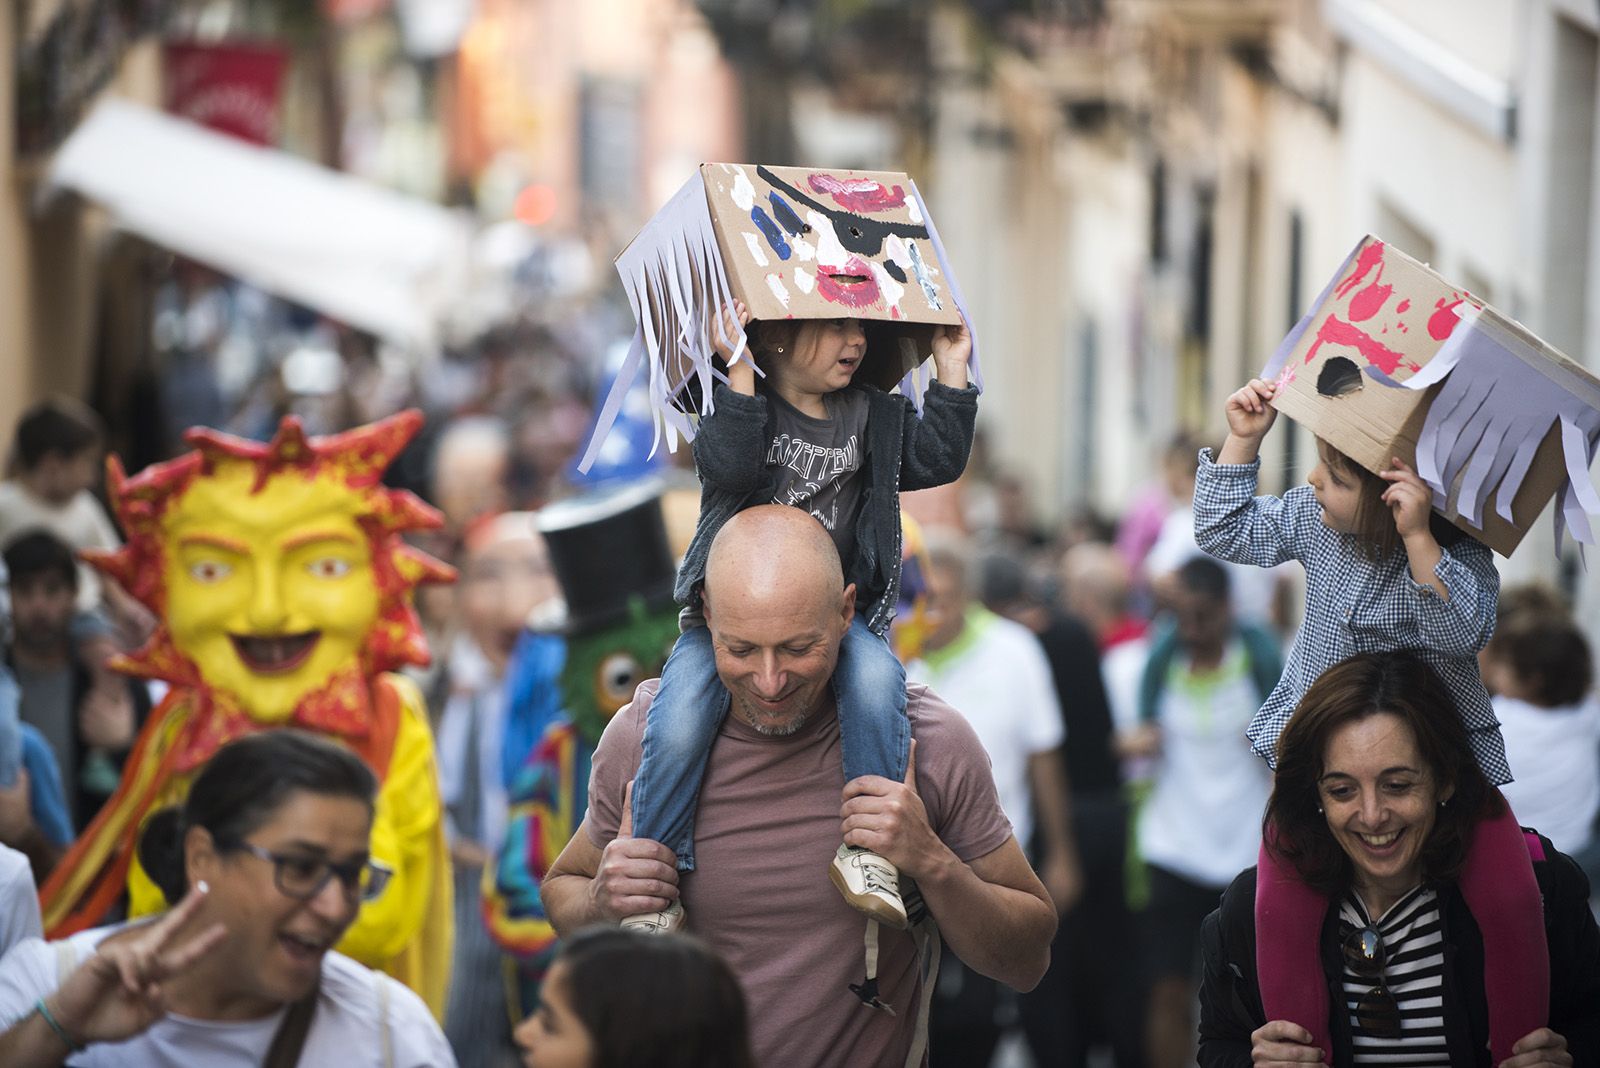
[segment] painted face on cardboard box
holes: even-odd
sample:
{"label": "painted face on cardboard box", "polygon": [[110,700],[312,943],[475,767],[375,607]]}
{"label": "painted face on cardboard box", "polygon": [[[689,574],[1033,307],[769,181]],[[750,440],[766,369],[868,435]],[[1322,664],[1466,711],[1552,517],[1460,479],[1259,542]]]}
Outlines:
{"label": "painted face on cardboard box", "polygon": [[737,230],[742,240],[726,242],[734,254],[733,271],[759,318],[777,318],[780,312],[798,319],[820,318],[830,313],[855,313],[867,318],[925,322],[939,321],[951,304],[945,281],[939,275],[921,208],[904,175],[862,172],[830,172],[799,168],[778,168],[725,165],[706,168],[713,213],[726,233]]}

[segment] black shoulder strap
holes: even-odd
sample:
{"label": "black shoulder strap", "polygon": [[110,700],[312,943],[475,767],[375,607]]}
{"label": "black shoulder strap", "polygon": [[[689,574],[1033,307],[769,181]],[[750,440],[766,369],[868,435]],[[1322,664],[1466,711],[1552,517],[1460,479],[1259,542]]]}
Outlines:
{"label": "black shoulder strap", "polygon": [[263,1068],[297,1068],[316,1010],[320,987],[320,981],[305,997],[290,1005],[276,1032],[263,1064]]}

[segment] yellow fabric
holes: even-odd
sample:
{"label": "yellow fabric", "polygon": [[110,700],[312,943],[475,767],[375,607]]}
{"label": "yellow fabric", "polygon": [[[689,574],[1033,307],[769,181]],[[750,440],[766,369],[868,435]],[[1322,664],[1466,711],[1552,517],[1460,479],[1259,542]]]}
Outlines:
{"label": "yellow fabric", "polygon": [[[41,901],[45,929],[51,930],[66,920],[87,893],[93,881],[105,868],[120,844],[133,838],[129,824],[133,814],[129,805],[103,813],[72,849],[82,851],[65,870],[66,877],[58,891]],[[153,740],[145,759],[136,764],[130,763],[123,772],[125,797],[139,797],[153,782],[162,756],[172,744],[188,715],[188,707],[170,693],[150,718],[159,723],[159,736]],[[146,887],[154,888],[142,871],[138,873]]]}
{"label": "yellow fabric", "polygon": [[453,892],[433,740],[421,691],[408,679],[392,674],[385,679],[400,695],[401,719],[389,767],[379,795],[371,842],[372,858],[393,868],[395,873],[380,899],[367,904],[338,947],[349,956],[387,972],[422,996],[438,1020],[443,1020],[449,983],[453,938]]}
{"label": "yellow fabric", "polygon": [[[433,740],[421,691],[407,678],[390,674],[384,679],[399,695],[400,719],[393,752],[379,792],[370,844],[371,856],[395,872],[378,900],[366,904],[337,948],[348,956],[391,975],[421,996],[439,1021],[443,1020],[449,983],[453,940],[453,887],[444,828]],[[135,858],[128,880],[132,918],[166,909],[164,898]],[[164,798],[175,800],[186,792],[190,781],[186,776],[163,789]]]}

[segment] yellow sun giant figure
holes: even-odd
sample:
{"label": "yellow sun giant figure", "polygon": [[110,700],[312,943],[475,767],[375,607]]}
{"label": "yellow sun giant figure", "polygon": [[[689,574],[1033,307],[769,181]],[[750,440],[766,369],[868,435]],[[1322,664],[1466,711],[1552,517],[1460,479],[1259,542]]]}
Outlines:
{"label": "yellow sun giant figure", "polygon": [[417,583],[452,579],[451,568],[401,543],[400,532],[439,525],[438,513],[408,493],[386,489],[379,477],[422,424],[420,413],[408,413],[328,438],[306,438],[297,419],[286,417],[270,444],[245,441],[200,428],[186,435],[196,451],[126,479],[114,456],[108,464],[109,493],[128,537],[124,548],[91,559],[154,612],[161,623],[148,644],[118,665],[130,674],[165,680],[172,687],[141,732],[118,790],[42,889],[46,928],[53,939],[98,923],[127,887],[135,916],[164,906],[134,855],[137,833],[149,813],[181,799],[198,768],[225,742],[256,730],[285,726],[317,732],[345,743],[370,763],[382,782],[371,841],[372,858],[395,872],[381,896],[364,906],[339,949],[406,982],[442,1016],[450,961],[451,893],[433,743],[420,691],[392,669],[427,662],[428,650],[410,600]]}

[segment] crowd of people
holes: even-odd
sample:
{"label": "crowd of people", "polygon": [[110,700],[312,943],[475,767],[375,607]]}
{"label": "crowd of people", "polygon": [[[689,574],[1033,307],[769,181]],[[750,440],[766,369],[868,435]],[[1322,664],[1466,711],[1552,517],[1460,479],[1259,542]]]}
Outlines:
{"label": "crowd of people", "polygon": [[[1223,444],[1181,436],[1118,523],[1085,516],[1049,529],[1031,515],[1019,482],[990,467],[976,443],[964,328],[941,333],[923,407],[853,386],[863,335],[852,319],[750,330],[762,384],[735,360],[693,445],[702,505],[677,534],[682,633],[659,679],[628,695],[594,751],[585,815],[540,883],[560,949],[529,985],[484,922],[516,777],[556,696],[563,591],[531,509],[578,489],[569,427],[529,488],[519,456],[542,431],[505,421],[485,394],[433,419],[422,456],[396,468],[445,518],[417,543],[457,566],[459,582],[417,594],[435,662],[414,672],[430,712],[451,870],[455,937],[443,1010],[333,948],[394,874],[372,854],[380,781],[350,750],[292,729],[259,732],[221,746],[182,796],[143,824],[137,859],[170,908],[153,921],[120,913],[47,944],[35,891],[118,788],[160,690],[113,668],[160,620],[81,557],[121,542],[98,493],[106,433],[94,411],[59,398],[33,406],[16,427],[0,514],[10,605],[0,709],[0,1063],[21,1065],[182,1064],[567,1065],[990,1064],[1007,1041],[1037,1065],[1346,1064],[1600,1064],[1600,945],[1587,890],[1600,873],[1600,719],[1589,640],[1554,589],[1501,589],[1489,551],[1433,516],[1419,479],[1402,463],[1373,476],[1324,444],[1307,486],[1257,497],[1258,446],[1272,425],[1271,385],[1253,382],[1230,398]],[[918,551],[903,561],[898,493],[959,478],[959,521],[928,519]],[[767,453],[778,437],[852,461],[823,481]]]}

